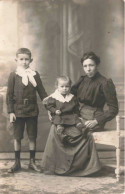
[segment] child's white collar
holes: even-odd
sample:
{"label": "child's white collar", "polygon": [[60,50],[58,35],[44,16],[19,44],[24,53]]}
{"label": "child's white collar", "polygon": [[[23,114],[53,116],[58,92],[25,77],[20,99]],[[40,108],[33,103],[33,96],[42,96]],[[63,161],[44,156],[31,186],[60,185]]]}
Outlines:
{"label": "child's white collar", "polygon": [[24,69],[21,67],[17,67],[16,72],[15,73],[21,77],[22,77],[22,82],[26,87],[28,84],[28,80],[31,82],[34,87],[38,86],[37,85],[36,81],[35,81],[34,77],[36,74],[36,72],[29,68],[25,69]]}
{"label": "child's white collar", "polygon": [[68,102],[72,100],[70,99],[72,99],[74,95],[70,93],[65,96],[65,97],[59,93],[58,89],[56,90],[54,90],[56,91],[49,96],[59,101],[65,103],[63,102]]}

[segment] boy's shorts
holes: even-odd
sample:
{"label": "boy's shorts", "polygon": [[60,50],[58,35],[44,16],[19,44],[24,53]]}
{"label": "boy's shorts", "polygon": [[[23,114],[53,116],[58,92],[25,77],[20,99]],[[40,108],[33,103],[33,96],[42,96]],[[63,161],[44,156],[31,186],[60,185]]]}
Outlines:
{"label": "boy's shorts", "polygon": [[23,136],[25,127],[26,125],[27,135],[28,133],[28,138],[32,140],[32,139],[36,139],[37,137],[37,121],[38,117],[37,116],[35,117],[24,117],[26,118],[22,117],[24,118],[20,117],[17,117],[15,122],[14,123],[14,139],[23,139]]}

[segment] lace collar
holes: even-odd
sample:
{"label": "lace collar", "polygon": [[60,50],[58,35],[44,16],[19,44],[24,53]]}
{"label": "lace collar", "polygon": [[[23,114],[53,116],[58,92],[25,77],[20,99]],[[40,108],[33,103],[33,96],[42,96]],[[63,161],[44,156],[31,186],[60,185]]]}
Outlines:
{"label": "lace collar", "polygon": [[71,101],[71,100],[74,96],[74,95],[70,93],[68,94],[64,97],[64,96],[60,94],[58,90],[54,90],[56,91],[50,95],[51,97],[59,101],[65,103],[63,102],[67,102]]}

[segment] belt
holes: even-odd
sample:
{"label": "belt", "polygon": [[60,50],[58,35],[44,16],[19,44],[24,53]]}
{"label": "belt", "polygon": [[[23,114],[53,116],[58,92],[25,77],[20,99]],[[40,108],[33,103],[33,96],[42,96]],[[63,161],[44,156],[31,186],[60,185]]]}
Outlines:
{"label": "belt", "polygon": [[17,104],[29,105],[30,104],[37,104],[37,101],[36,100],[30,99],[24,98],[26,99],[19,100],[14,102]]}
{"label": "belt", "polygon": [[103,109],[99,107],[94,107],[81,103],[79,103],[80,107],[80,110],[84,108],[90,110],[95,111],[99,110],[97,111],[103,111]]}

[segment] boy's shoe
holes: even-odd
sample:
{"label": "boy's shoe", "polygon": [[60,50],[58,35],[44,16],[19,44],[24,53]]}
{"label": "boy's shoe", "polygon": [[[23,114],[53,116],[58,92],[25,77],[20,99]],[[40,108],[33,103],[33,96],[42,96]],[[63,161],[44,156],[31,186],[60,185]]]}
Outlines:
{"label": "boy's shoe", "polygon": [[9,169],[8,168],[8,173],[14,173],[22,169],[21,168],[20,160],[16,160],[18,161],[15,161],[14,165]]}
{"label": "boy's shoe", "polygon": [[30,169],[31,169],[37,172],[42,172],[42,170],[36,166],[35,161],[34,159],[30,159],[29,168]]}
{"label": "boy's shoe", "polygon": [[57,134],[61,134],[63,132],[64,128],[62,125],[57,125]]}

